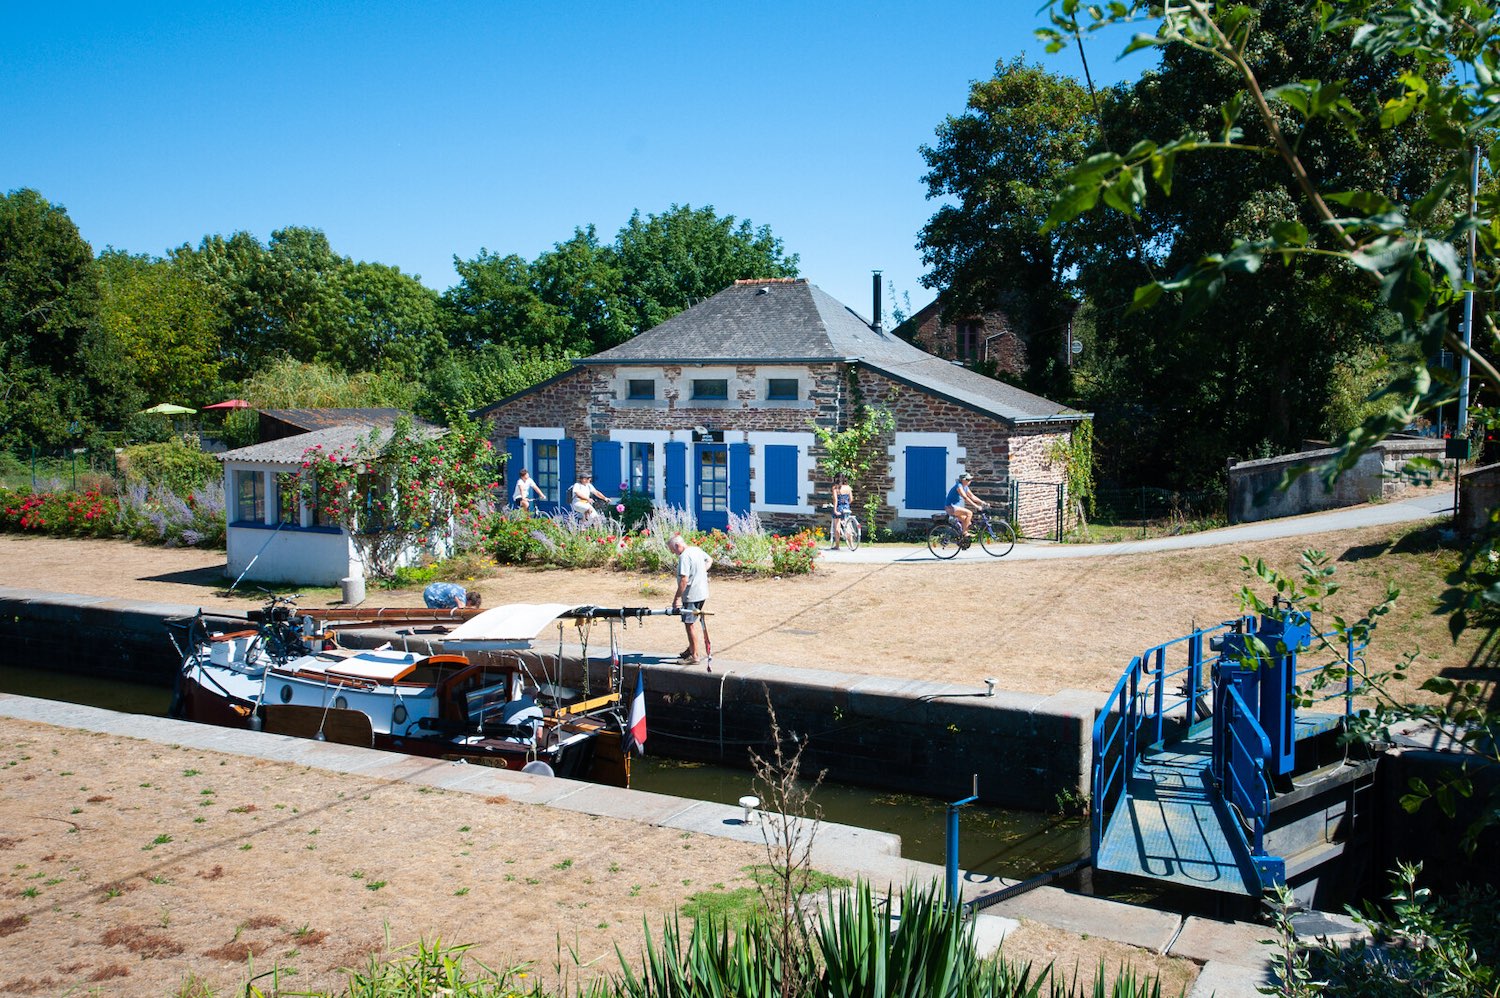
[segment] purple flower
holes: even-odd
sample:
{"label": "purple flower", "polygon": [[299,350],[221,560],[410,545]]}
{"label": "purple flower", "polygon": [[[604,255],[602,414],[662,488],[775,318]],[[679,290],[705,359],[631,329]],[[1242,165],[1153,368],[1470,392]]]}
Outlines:
{"label": "purple flower", "polygon": [[615,508],[618,513],[622,513],[625,511],[625,507],[623,503],[619,504],[616,504]]}

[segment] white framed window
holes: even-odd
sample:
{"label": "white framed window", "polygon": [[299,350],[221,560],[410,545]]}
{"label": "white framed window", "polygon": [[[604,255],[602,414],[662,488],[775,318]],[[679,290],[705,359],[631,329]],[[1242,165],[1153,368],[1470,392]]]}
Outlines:
{"label": "white framed window", "polygon": [[944,495],[963,468],[967,450],[959,446],[956,432],[896,432],[892,445],[888,449],[891,460],[893,488],[887,495],[887,503],[902,517],[927,517],[936,510],[929,508],[930,498],[919,505],[908,504],[908,494],[915,484],[911,476],[919,470],[915,465],[908,467],[908,452],[913,449],[925,460],[931,457],[933,449],[941,449],[945,452],[937,466],[929,470],[921,469],[924,474],[933,475],[941,468],[942,482],[923,482],[934,493],[940,485]]}

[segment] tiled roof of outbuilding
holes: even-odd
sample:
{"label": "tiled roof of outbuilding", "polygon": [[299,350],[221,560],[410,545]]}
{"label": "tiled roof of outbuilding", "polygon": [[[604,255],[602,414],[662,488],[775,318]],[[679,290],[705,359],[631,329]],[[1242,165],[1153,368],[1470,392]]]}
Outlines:
{"label": "tiled roof of outbuilding", "polygon": [[[231,461],[275,464],[300,465],[307,450],[319,445],[327,451],[355,445],[374,434],[381,445],[390,439],[391,428],[355,423],[350,423],[312,431],[215,454],[222,463]],[[424,424],[413,428],[414,435],[421,437],[439,436],[446,431],[439,427]]]}
{"label": "tiled roof of outbuilding", "polygon": [[[403,415],[410,415],[400,408],[369,407],[361,408],[344,408],[297,408],[260,410],[262,414],[276,420],[308,431],[312,431],[353,424],[390,427]],[[414,423],[421,424],[425,421],[413,417]]]}

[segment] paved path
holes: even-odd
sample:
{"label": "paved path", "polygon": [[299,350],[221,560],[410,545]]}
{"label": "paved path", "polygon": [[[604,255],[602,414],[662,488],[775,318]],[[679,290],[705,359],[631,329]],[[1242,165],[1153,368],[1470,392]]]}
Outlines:
{"label": "paved path", "polygon": [[[1450,490],[1435,490],[1408,499],[1257,522],[1180,535],[1104,544],[1059,544],[1048,541],[1019,543],[1004,560],[1035,560],[1104,557],[1225,545],[1424,520],[1451,514],[1453,498]],[[864,547],[857,551],[824,550],[819,558],[832,563],[861,563],[870,564],[936,561],[925,545],[884,544]],[[975,546],[956,555],[955,561],[990,563],[995,560]]]}

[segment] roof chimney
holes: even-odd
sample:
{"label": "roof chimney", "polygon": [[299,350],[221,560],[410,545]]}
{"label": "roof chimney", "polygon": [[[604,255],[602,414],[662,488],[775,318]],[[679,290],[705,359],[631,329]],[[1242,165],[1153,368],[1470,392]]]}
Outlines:
{"label": "roof chimney", "polygon": [[873,270],[872,275],[872,329],[878,334],[883,333],[882,307],[881,270]]}

